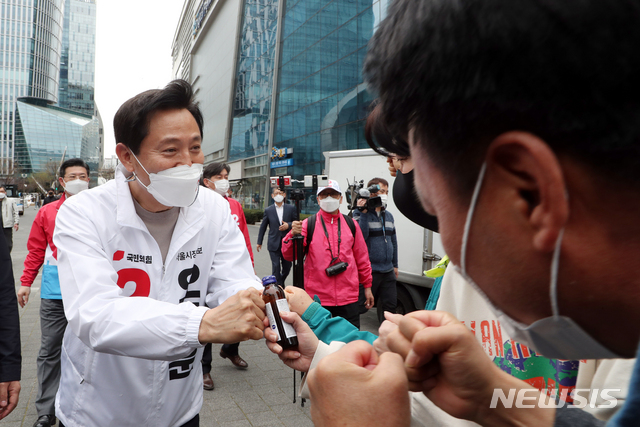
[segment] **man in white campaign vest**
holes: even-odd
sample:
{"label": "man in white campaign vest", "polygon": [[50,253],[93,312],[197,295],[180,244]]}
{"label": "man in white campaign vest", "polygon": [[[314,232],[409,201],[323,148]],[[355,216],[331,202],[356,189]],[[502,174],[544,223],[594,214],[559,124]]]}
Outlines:
{"label": "man in white campaign vest", "polygon": [[124,103],[113,120],[120,164],[113,181],[69,199],[58,212],[54,241],[58,251],[58,267],[63,301],[68,324],[63,343],[61,380],[56,402],[56,415],[64,426],[198,426],[203,386],[201,363],[202,349],[205,343],[229,343],[262,338],[264,316],[260,280],[255,276],[243,237],[230,213],[227,202],[215,192],[198,190],[204,156],[201,149],[203,120],[189,83],[177,79],[163,89],[146,91]]}

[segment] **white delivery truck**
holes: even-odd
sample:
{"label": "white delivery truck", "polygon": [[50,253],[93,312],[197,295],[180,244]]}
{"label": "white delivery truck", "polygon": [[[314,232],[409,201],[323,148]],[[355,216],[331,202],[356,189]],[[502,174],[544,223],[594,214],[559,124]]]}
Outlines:
{"label": "white delivery truck", "polygon": [[[394,216],[397,235],[399,273],[397,283],[398,313],[404,314],[424,307],[434,280],[425,276],[424,271],[434,267],[445,254],[439,234],[424,228],[412,222],[399,212],[394,203],[392,191],[394,180],[390,175],[386,159],[371,149],[351,150],[324,152],[325,160],[325,168],[324,172],[329,178],[338,182],[344,192],[350,184],[363,180],[365,186],[370,179],[377,177],[386,179],[389,183],[389,192],[387,208]],[[344,199],[340,209],[345,215],[350,212]]]}

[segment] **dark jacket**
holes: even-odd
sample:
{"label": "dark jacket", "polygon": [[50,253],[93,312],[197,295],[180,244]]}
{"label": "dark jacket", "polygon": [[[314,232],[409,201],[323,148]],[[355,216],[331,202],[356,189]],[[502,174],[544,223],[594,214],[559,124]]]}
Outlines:
{"label": "dark jacket", "polygon": [[267,225],[269,226],[268,244],[266,248],[270,251],[280,251],[282,240],[291,229],[292,222],[296,220],[296,208],[292,205],[283,203],[283,222],[286,222],[289,226],[287,230],[282,232],[279,230],[280,224],[276,210],[275,204],[269,206],[265,209],[262,222],[259,231],[257,244],[262,245]]}
{"label": "dark jacket", "polygon": [[48,195],[44,198],[43,202],[43,206],[47,204],[57,200],[56,196],[48,196]]}
{"label": "dark jacket", "polygon": [[393,215],[389,212],[385,210],[380,211],[380,217],[375,210],[362,213],[355,209],[353,217],[359,224],[369,252],[369,256],[373,272],[378,273],[384,273],[389,272],[398,267],[398,258],[397,239]]}
{"label": "dark jacket", "polygon": [[17,299],[11,260],[7,244],[5,238],[0,238],[0,382],[4,382],[19,381],[21,377],[21,353],[19,320]]}

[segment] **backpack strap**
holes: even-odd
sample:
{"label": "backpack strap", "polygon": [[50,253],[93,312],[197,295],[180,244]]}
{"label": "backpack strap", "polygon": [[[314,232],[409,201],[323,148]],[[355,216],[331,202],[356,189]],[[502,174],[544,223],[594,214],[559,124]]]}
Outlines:
{"label": "backpack strap", "polygon": [[307,218],[307,227],[306,242],[306,246],[304,247],[304,251],[305,255],[308,253],[309,249],[313,236],[314,233],[317,216],[316,214],[313,215]]}
{"label": "backpack strap", "polygon": [[353,243],[352,248],[355,244],[355,242],[356,230],[354,220],[350,217],[346,215],[342,214],[343,217],[348,226],[351,231],[353,238]]}
{"label": "backpack strap", "polygon": [[[307,219],[307,226],[306,245],[304,251],[306,256],[308,252],[313,236],[317,219],[317,214],[314,214]],[[353,243],[352,248],[355,244],[355,240],[356,232],[355,224],[352,218],[346,215],[342,214],[342,216],[349,228],[352,234],[353,238]]]}

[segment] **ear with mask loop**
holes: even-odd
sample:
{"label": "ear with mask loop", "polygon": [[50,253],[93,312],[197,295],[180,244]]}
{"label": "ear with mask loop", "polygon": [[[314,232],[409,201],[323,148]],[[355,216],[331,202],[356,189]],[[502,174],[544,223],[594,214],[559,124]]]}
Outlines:
{"label": "ear with mask loop", "polygon": [[468,211],[464,229],[461,247],[461,259],[460,264],[462,272],[466,275],[466,257],[468,240],[473,216],[475,210],[486,171],[486,162],[482,164],[470,203],[470,207]]}

